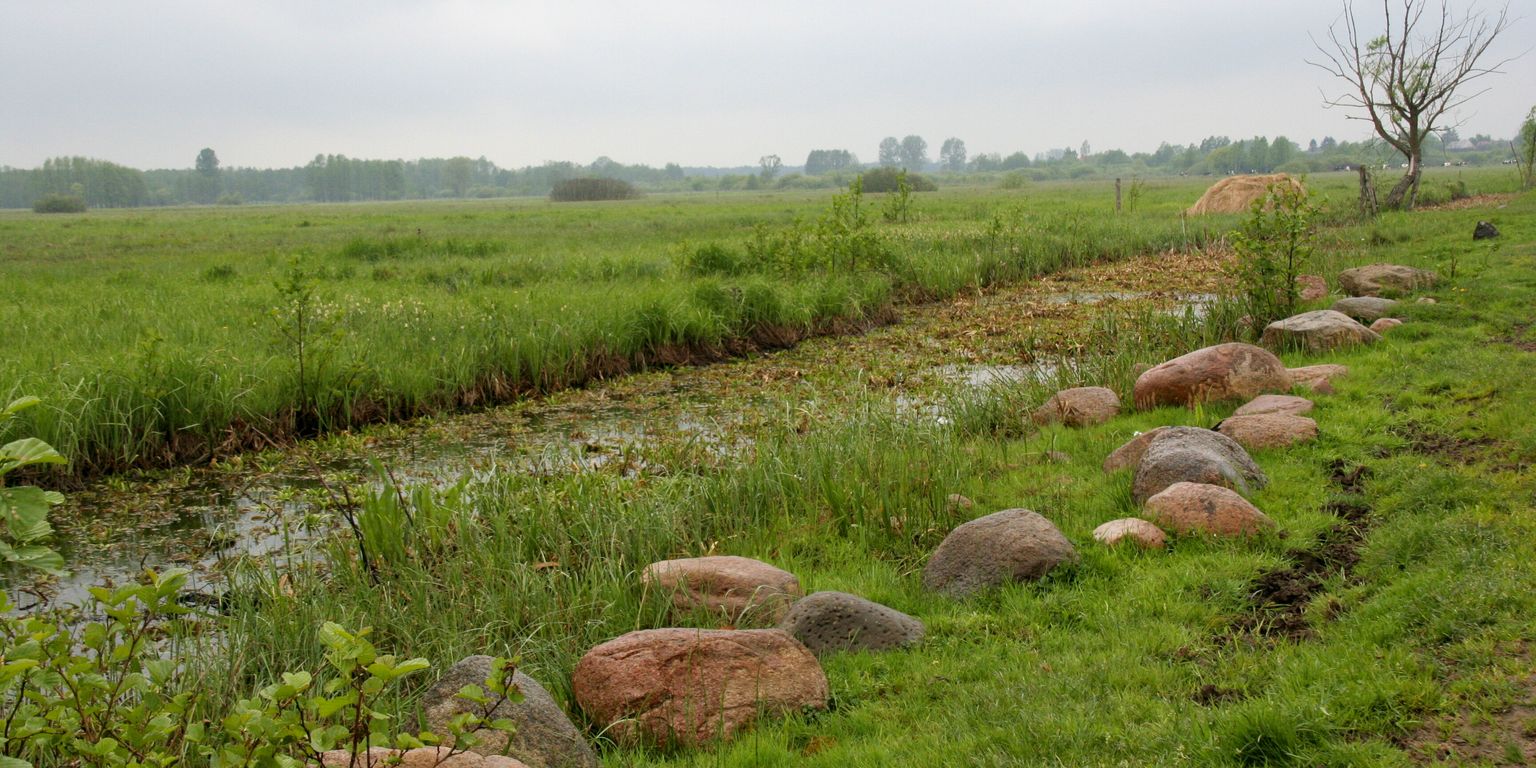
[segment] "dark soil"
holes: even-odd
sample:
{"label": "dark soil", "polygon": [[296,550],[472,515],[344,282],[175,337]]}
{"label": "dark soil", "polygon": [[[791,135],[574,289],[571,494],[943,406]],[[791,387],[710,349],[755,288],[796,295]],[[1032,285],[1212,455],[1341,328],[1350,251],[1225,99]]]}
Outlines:
{"label": "dark soil", "polygon": [[1368,468],[1339,461],[1332,468],[1331,483],[1337,487],[1335,498],[1324,507],[1341,520],[1320,534],[1310,548],[1293,551],[1289,565],[1259,574],[1250,585],[1249,610],[1233,621],[1223,633],[1226,641],[1244,637],[1301,640],[1313,638],[1316,632],[1306,617],[1306,608],[1313,598],[1323,591],[1328,580],[1336,575],[1348,580],[1360,558],[1359,551],[1371,526],[1373,512],[1363,501],[1362,485],[1369,472]]}

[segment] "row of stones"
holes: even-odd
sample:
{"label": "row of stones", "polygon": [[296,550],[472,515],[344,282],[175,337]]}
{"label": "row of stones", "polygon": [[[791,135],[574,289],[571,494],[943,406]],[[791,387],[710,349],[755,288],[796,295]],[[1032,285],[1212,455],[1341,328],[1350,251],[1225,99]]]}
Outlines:
{"label": "row of stones", "polygon": [[[777,620],[775,629],[733,630],[669,628],[634,631],[594,647],[577,663],[572,680],[575,703],[613,739],[661,744],[699,744],[731,737],[758,717],[827,707],[828,683],[817,657],[849,650],[883,651],[919,644],[926,630],[918,619],[855,595],[827,591],[804,596],[797,576],[767,563],[735,555],[657,561],[641,572],[643,588],[667,594],[676,613],[684,615],[703,610],[734,623],[750,618]],[[1177,535],[1247,536],[1276,525],[1242,496],[1267,484],[1267,477],[1245,450],[1278,447],[1317,437],[1310,399],[1273,393],[1300,387],[1319,393],[1332,392],[1331,380],[1347,372],[1342,365],[1321,365],[1289,370],[1267,349],[1236,343],[1203,348],[1146,370],[1134,384],[1138,407],[1252,398],[1213,430],[1166,425],[1137,436],[1104,459],[1103,471],[1133,470],[1132,494],[1152,519],[1129,518],[1107,522],[1094,530],[1093,539],[1110,546],[1129,540],[1153,549],[1165,545],[1165,528]],[[1008,509],[960,524],[939,544],[922,573],[923,588],[959,599],[1005,583],[1039,579],[1055,567],[1080,560],[1071,542],[1045,517],[1028,509]],[[494,768],[596,766],[596,753],[538,681],[518,671],[514,680],[524,700],[502,705],[492,716],[510,718],[519,725],[511,741],[494,734],[471,752],[444,760],[439,749],[370,753],[370,762],[388,757],[409,765]],[[1083,387],[1060,391],[1032,414],[1036,423],[1097,424],[1119,415],[1120,399],[1106,387]],[[439,729],[468,706],[455,695],[465,685],[482,683],[491,673],[491,658],[477,655],[456,664],[423,700],[429,728]],[[1373,265],[1340,274],[1340,285],[1353,294],[1411,290],[1434,282],[1433,274],[1391,265]],[[1345,318],[1384,312],[1390,305],[1345,298],[1328,311]],[[343,755],[328,755],[326,765],[347,765]],[[951,497],[952,503],[969,508],[968,499]]]}

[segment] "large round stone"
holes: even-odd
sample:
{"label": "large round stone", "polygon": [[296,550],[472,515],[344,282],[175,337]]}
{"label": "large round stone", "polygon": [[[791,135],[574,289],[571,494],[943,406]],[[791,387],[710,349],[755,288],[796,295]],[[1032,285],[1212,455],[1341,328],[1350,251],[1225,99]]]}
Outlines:
{"label": "large round stone", "polygon": [[1320,352],[1378,341],[1380,336],[1347,315],[1333,310],[1317,310],[1304,313],[1271,323],[1263,330],[1261,341],[1267,347],[1278,350],[1290,348],[1301,349],[1311,352]]}
{"label": "large round stone", "polygon": [[575,699],[596,726],[621,743],[644,742],[656,745],[697,745],[731,738],[762,715],[779,715],[809,709],[825,709],[829,687],[819,663],[806,647],[782,630],[709,630],[669,628],[634,631],[593,648],[576,664],[572,680]]}
{"label": "large round stone", "polygon": [[736,556],[707,556],[660,561],[647,566],[641,574],[642,582],[649,588],[669,597],[675,609],[685,612],[701,608],[720,614],[728,621],[736,622],[748,615],[777,621],[795,598],[803,594],[797,576],[759,560]]}
{"label": "large round stone", "polygon": [[[518,703],[502,702],[492,711],[489,719],[509,718],[516,726],[510,749],[506,749],[508,739],[504,733],[490,730],[479,732],[480,743],[471,749],[482,754],[508,754],[535,768],[589,768],[599,763],[595,752],[547,690],[534,679],[519,670],[514,673],[513,681],[524,697]],[[422,707],[428,729],[444,739],[444,745],[451,745],[447,724],[454,717],[464,712],[481,713],[477,705],[456,696],[467,685],[477,685],[488,692],[484,685],[494,670],[491,656],[477,655],[468,657],[453,665],[422,699]]]}
{"label": "large round stone", "polygon": [[831,652],[850,651],[881,651],[908,647],[921,642],[925,632],[924,626],[919,620],[894,609],[852,594],[833,591],[822,591],[803,598],[792,606],[781,627],[818,656]]}
{"label": "large round stone", "polygon": [[1025,509],[1008,509],[967,522],[954,529],[941,543],[928,562],[923,575],[923,586],[927,589],[960,598],[1006,583],[1039,579],[1058,565],[1077,562],[1079,557],[1072,545],[1049,520],[1035,512]]}
{"label": "large round stone", "polygon": [[1201,402],[1240,398],[1245,399],[1267,392],[1281,392],[1290,388],[1291,382],[1284,365],[1274,354],[1260,347],[1241,343],[1226,343],[1194,351],[1149,369],[1138,378],[1134,387],[1134,400],[1137,408],[1150,408],[1165,405],[1192,405]]}
{"label": "large round stone", "polygon": [[1148,512],[1159,525],[1179,535],[1194,534],[1209,534],[1222,537],[1237,537],[1250,535],[1275,527],[1274,522],[1236,492],[1224,487],[1197,483],[1181,482],[1170,486],[1147,500],[1145,505]]}
{"label": "large round stone", "polygon": [[1178,482],[1206,483],[1232,488],[1245,493],[1265,487],[1267,478],[1241,445],[1226,436],[1211,430],[1191,427],[1169,427],[1158,434],[1148,445],[1136,469],[1132,486],[1133,498],[1141,504],[1153,495]]}
{"label": "large round stone", "polygon": [[1385,264],[1374,264],[1345,270],[1339,274],[1339,285],[1348,296],[1389,296],[1405,294],[1424,288],[1432,287],[1437,281],[1437,275],[1433,272],[1401,265]]}

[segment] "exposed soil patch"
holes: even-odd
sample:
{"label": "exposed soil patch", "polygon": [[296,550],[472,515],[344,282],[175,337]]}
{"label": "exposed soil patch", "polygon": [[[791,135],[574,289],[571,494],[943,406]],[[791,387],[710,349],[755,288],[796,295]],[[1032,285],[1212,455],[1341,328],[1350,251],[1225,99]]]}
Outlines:
{"label": "exposed soil patch", "polygon": [[1441,460],[1450,461],[1466,465],[1477,463],[1485,454],[1487,448],[1496,444],[1494,439],[1486,437],[1465,437],[1438,432],[1432,432],[1415,421],[1389,427],[1390,432],[1406,440],[1410,451]]}
{"label": "exposed soil patch", "polygon": [[1206,684],[1201,686],[1191,698],[1196,703],[1201,706],[1215,706],[1244,699],[1246,695],[1241,691],[1210,684]]}
{"label": "exposed soil patch", "polygon": [[1306,607],[1332,576],[1339,575],[1348,580],[1360,558],[1359,551],[1371,526],[1373,512],[1363,501],[1362,484],[1369,471],[1366,467],[1337,461],[1332,468],[1331,482],[1338,488],[1337,497],[1324,507],[1342,520],[1321,533],[1310,548],[1293,553],[1289,565],[1262,573],[1252,582],[1249,597],[1251,609],[1232,622],[1226,630],[1224,639],[1228,641],[1244,636],[1271,639],[1279,638],[1305,640],[1315,636],[1315,631],[1305,614]]}
{"label": "exposed soil patch", "polygon": [[1528,338],[1533,322],[1519,323],[1512,327],[1508,335],[1500,337],[1493,337],[1493,341],[1511,346],[1518,350],[1526,352],[1536,352],[1536,341]]}

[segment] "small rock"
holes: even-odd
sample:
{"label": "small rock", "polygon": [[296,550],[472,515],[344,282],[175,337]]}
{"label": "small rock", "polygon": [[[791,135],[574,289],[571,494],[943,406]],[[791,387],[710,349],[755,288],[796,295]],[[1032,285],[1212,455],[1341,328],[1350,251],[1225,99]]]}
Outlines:
{"label": "small rock", "polygon": [[1134,386],[1134,400],[1138,408],[1151,408],[1163,405],[1179,405],[1190,406],[1202,402],[1239,398],[1247,399],[1262,393],[1284,391],[1291,386],[1283,364],[1274,354],[1260,347],[1241,343],[1226,343],[1200,349],[1161,364],[1141,374]]}
{"label": "small rock", "polygon": [[1416,303],[1423,304],[1436,304],[1439,302],[1434,297],[1421,297],[1416,300]]}
{"label": "small rock", "polygon": [[1105,422],[1119,414],[1121,405],[1118,397],[1114,391],[1103,387],[1078,387],[1059,391],[1033,413],[1033,421],[1040,425],[1059,423],[1074,427],[1089,426]]}
{"label": "small rock", "polygon": [[699,745],[732,737],[762,715],[778,715],[808,709],[826,709],[829,694],[827,680],[817,660],[803,645],[781,629],[743,630],[710,630],[669,628],[634,631],[591,649],[576,665],[572,679],[574,698],[596,726],[620,743],[643,742],[655,745]]}
{"label": "small rock", "polygon": [[1105,473],[1111,473],[1127,468],[1132,468],[1139,464],[1147,446],[1157,434],[1169,427],[1158,427],[1146,432],[1138,434],[1110,454],[1103,462],[1102,468]]}
{"label": "small rock", "polygon": [[1403,325],[1403,321],[1396,318],[1382,317],[1371,324],[1370,329],[1378,334],[1382,334],[1388,330]]}
{"label": "small rock", "polygon": [[1046,460],[1051,463],[1060,464],[1070,464],[1073,458],[1068,454],[1064,452],[1052,450],[1048,451],[1044,454]]}
{"label": "small rock", "polygon": [[1290,395],[1262,395],[1240,407],[1234,412],[1233,416],[1243,416],[1270,413],[1283,413],[1300,416],[1310,412],[1314,407],[1314,402],[1306,398]]}
{"label": "small rock", "polygon": [[1059,565],[1079,562],[1079,554],[1051,521],[1028,509],[1008,509],[961,524],[943,540],[931,557],[923,573],[923,588],[961,599],[988,588],[1011,582],[1037,580]]}
{"label": "small rock", "polygon": [[1146,500],[1146,508],[1158,523],[1178,535],[1202,533],[1225,537],[1238,537],[1250,535],[1275,527],[1274,522],[1236,492],[1221,486],[1180,481]]}
{"label": "small rock", "polygon": [[[491,719],[509,718],[517,725],[510,749],[506,749],[507,737],[503,732],[487,730],[477,734],[481,741],[472,750],[484,754],[505,752],[535,768],[591,768],[599,764],[595,752],[547,690],[534,679],[519,670],[514,673],[513,682],[523,694],[523,701],[515,703],[503,702],[492,711]],[[465,685],[477,685],[483,689],[493,670],[493,659],[489,656],[477,655],[465,658],[448,669],[443,676],[422,698],[422,706],[427,728],[444,739],[444,745],[452,746],[447,722],[463,712],[475,711],[478,715],[477,705],[456,697]]]}
{"label": "small rock", "polygon": [[1211,430],[1192,427],[1169,427],[1158,434],[1148,445],[1135,471],[1132,487],[1133,497],[1139,504],[1171,485],[1183,481],[1227,486],[1244,493],[1264,487],[1268,479],[1241,445],[1226,436]]}
{"label": "small rock", "polygon": [[1313,440],[1317,437],[1318,427],[1313,419],[1298,415],[1283,413],[1265,413],[1261,414],[1234,416],[1224,420],[1218,426],[1218,431],[1234,440],[1248,450],[1282,447]]}
{"label": "small rock", "polygon": [[1318,365],[1287,369],[1293,385],[1302,387],[1321,394],[1332,394],[1334,390],[1332,384],[1333,379],[1347,375],[1348,371],[1347,366],[1336,364],[1321,364]]}
{"label": "small rock", "polygon": [[1475,226],[1473,236],[1474,240],[1480,240],[1500,237],[1500,232],[1491,222],[1483,221],[1478,221]]}
{"label": "small rock", "polygon": [[1261,341],[1266,346],[1277,350],[1293,347],[1313,352],[1322,352],[1355,345],[1373,343],[1379,340],[1379,336],[1345,314],[1332,310],[1318,310],[1304,313],[1271,323],[1264,329]]}
{"label": "small rock", "polygon": [[1395,300],[1376,297],[1350,297],[1338,300],[1332,306],[1332,310],[1364,322],[1371,322],[1392,312],[1397,303]]}
{"label": "small rock", "polygon": [[642,582],[652,588],[670,596],[675,609],[685,612],[701,608],[721,614],[729,621],[736,622],[748,614],[765,616],[774,622],[780,619],[793,600],[803,594],[798,579],[793,574],[758,560],[736,556],[709,556],[661,561],[647,566],[642,574]]}
{"label": "small rock", "polygon": [[1314,275],[1297,275],[1296,280],[1299,292],[1299,298],[1303,301],[1314,301],[1324,298],[1328,292],[1326,281],[1322,276]]}
{"label": "small rock", "polygon": [[832,591],[816,592],[796,602],[790,610],[781,627],[819,657],[829,652],[852,651],[882,651],[907,647],[920,643],[926,631],[922,622],[904,613],[855,595]]}
{"label": "small rock", "polygon": [[1348,296],[1383,296],[1398,295],[1433,286],[1439,277],[1433,272],[1400,265],[1374,264],[1345,270],[1339,274],[1339,285]]}
{"label": "small rock", "polygon": [[385,766],[397,766],[401,768],[531,768],[524,763],[513,758],[497,755],[482,755],[471,751],[451,755],[448,747],[426,747],[402,751],[379,747],[374,747],[354,758],[352,754],[344,750],[331,750],[321,754],[321,765],[325,768],[381,768]]}
{"label": "small rock", "polygon": [[1104,545],[1114,547],[1122,541],[1128,540],[1145,549],[1160,549],[1166,546],[1166,536],[1162,530],[1148,521],[1136,518],[1125,518],[1107,522],[1094,529],[1092,537]]}
{"label": "small rock", "polygon": [[971,510],[974,506],[974,502],[966,496],[956,493],[946,497],[946,503],[949,510],[956,511],[966,511]]}

